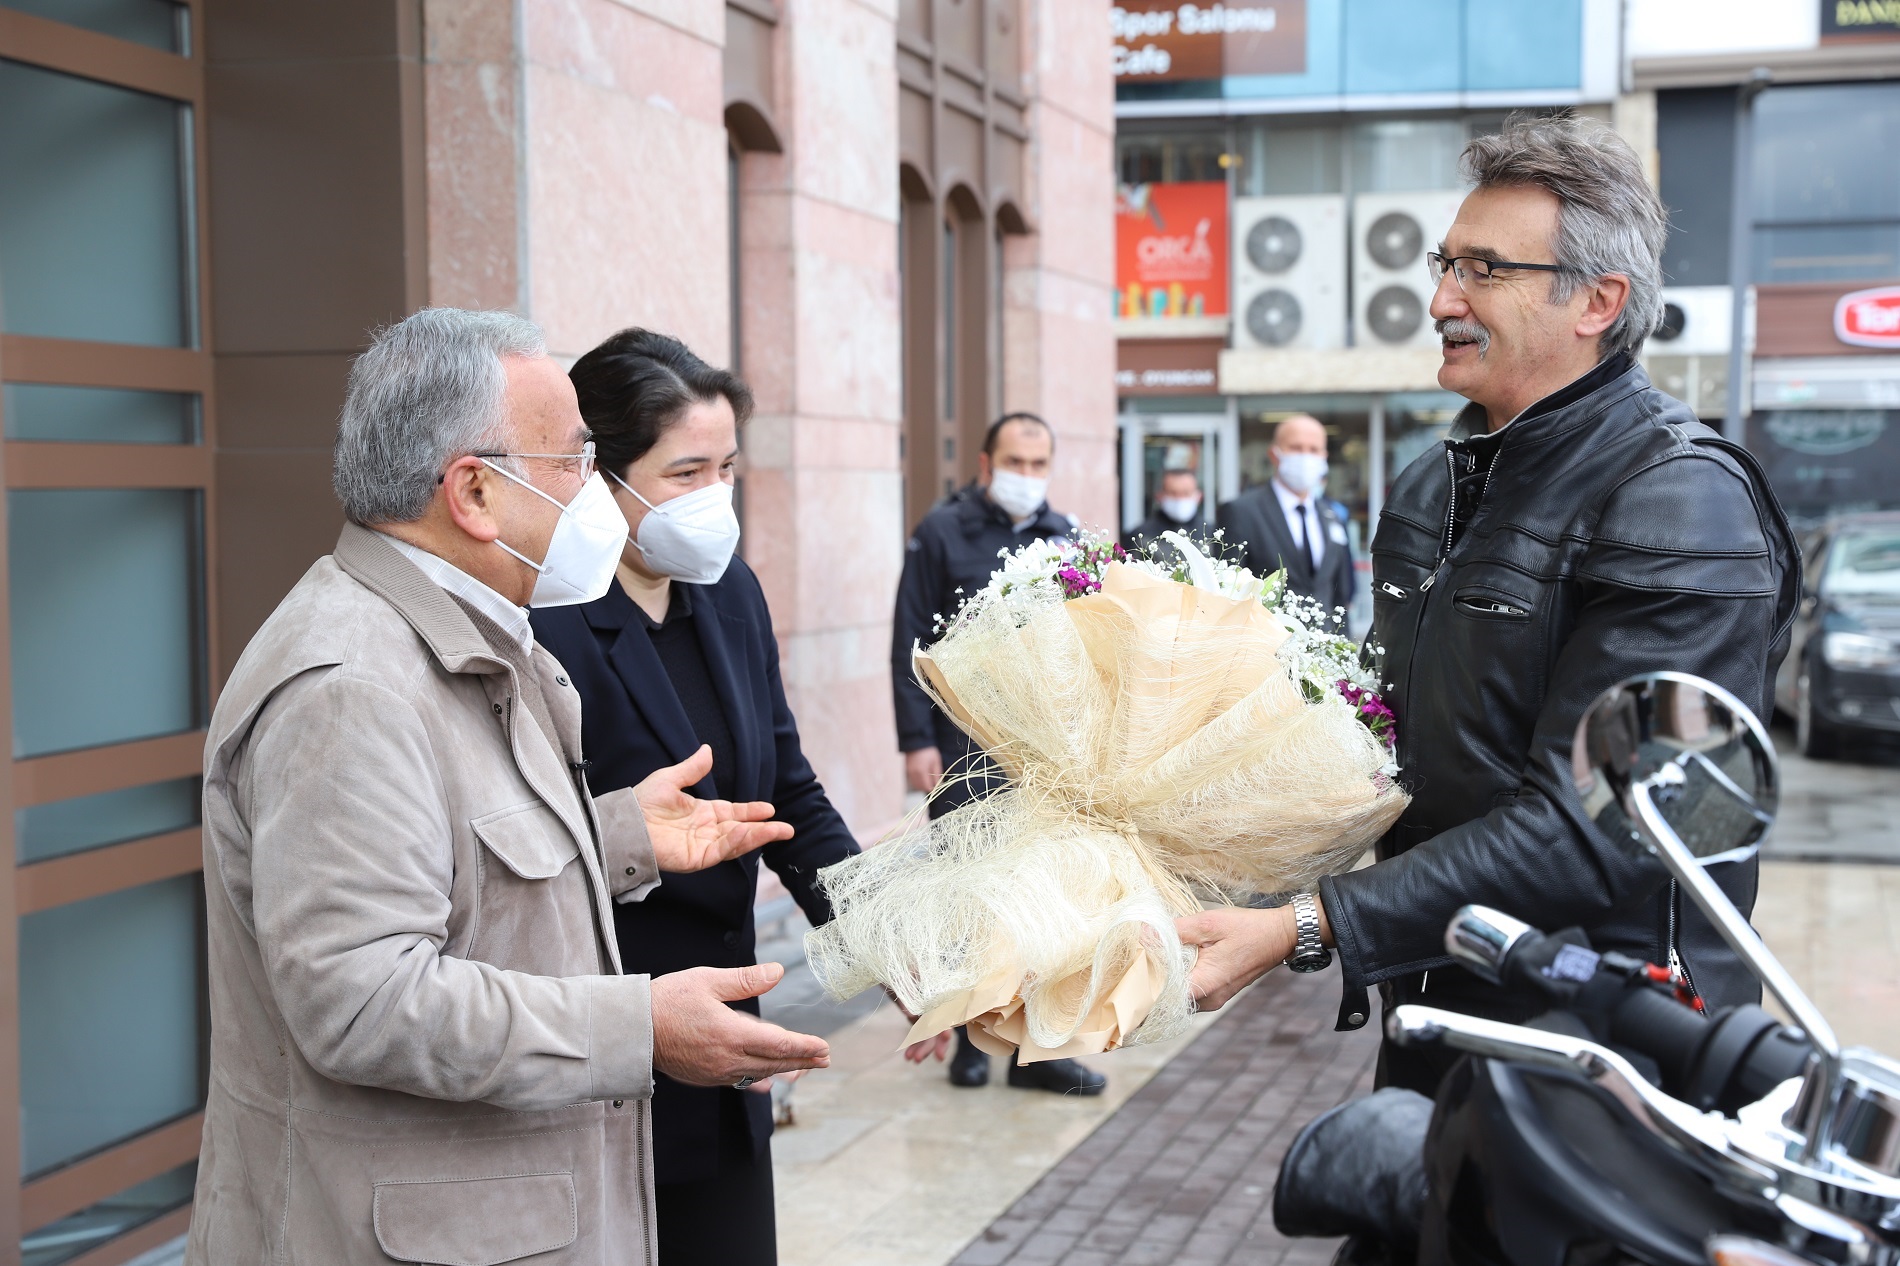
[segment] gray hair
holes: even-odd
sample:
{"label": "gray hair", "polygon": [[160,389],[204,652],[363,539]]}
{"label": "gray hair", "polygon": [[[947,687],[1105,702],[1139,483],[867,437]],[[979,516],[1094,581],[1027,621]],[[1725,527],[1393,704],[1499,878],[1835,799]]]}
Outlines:
{"label": "gray hair", "polygon": [[546,354],[543,332],[533,322],[507,311],[472,311],[442,307],[424,309],[373,334],[371,345],[352,365],[334,449],[333,486],[348,519],[359,524],[411,522],[424,515],[447,464],[473,452],[505,450],[510,445],[504,409],[506,378],[502,357],[536,357]]}
{"label": "gray hair", "polygon": [[1534,186],[1551,192],[1559,202],[1558,228],[1551,246],[1556,261],[1575,271],[1553,274],[1551,302],[1566,303],[1581,285],[1615,273],[1627,277],[1631,288],[1625,308],[1601,336],[1600,347],[1604,358],[1622,350],[1635,354],[1657,325],[1662,312],[1660,259],[1667,235],[1667,211],[1648,181],[1638,156],[1608,125],[1586,117],[1564,114],[1546,117],[1512,116],[1499,133],[1471,140],[1460,157],[1461,172],[1478,188]]}

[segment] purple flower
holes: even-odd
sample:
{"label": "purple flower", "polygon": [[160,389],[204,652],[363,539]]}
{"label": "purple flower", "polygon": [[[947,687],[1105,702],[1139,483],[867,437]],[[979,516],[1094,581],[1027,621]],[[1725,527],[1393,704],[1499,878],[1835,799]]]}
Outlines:
{"label": "purple flower", "polygon": [[1070,565],[1060,568],[1054,576],[1062,586],[1065,599],[1075,599],[1098,590],[1102,587],[1099,579]]}
{"label": "purple flower", "polygon": [[1359,720],[1390,750],[1396,750],[1397,732],[1397,717],[1379,695],[1370,690],[1342,679],[1335,684],[1339,694],[1354,708]]}

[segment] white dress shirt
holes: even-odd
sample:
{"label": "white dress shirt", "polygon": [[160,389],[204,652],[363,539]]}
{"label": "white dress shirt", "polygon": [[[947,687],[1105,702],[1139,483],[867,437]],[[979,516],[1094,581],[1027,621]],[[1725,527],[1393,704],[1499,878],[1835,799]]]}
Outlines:
{"label": "white dress shirt", "polygon": [[379,533],[427,576],[449,593],[463,600],[489,618],[519,643],[524,653],[532,653],[534,639],[528,612],[491,588],[440,557],[386,533]]}
{"label": "white dress shirt", "polygon": [[[1326,532],[1320,518],[1320,511],[1316,496],[1312,494],[1302,497],[1285,487],[1276,477],[1271,482],[1271,487],[1283,511],[1291,538],[1296,542],[1305,540],[1315,572],[1317,572],[1326,550]],[[1302,523],[1302,506],[1306,512]]]}

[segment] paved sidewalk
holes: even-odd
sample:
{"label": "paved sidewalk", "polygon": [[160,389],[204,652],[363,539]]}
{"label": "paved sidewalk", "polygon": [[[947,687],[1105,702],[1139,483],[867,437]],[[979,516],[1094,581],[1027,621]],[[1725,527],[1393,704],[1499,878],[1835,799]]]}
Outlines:
{"label": "paved sidewalk", "polygon": [[1378,1043],[1373,1028],[1342,1034],[1333,1030],[1340,986],[1331,972],[1308,978],[1277,970],[1247,993],[953,1260],[957,1266],[1204,1266],[1231,1262],[1259,1266],[1320,1266],[1332,1257],[1335,1241],[1285,1240],[1272,1227],[1270,1196],[1280,1160],[1298,1130],[1324,1109],[1370,1090]]}

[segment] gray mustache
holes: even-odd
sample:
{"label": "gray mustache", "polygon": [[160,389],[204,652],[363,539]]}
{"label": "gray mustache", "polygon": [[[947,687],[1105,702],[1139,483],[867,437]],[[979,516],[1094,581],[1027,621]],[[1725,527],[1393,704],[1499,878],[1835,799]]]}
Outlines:
{"label": "gray mustache", "polygon": [[1441,339],[1448,335],[1464,340],[1473,341],[1479,346],[1481,357],[1487,352],[1491,338],[1489,330],[1481,324],[1473,320],[1453,318],[1435,320],[1434,327]]}

